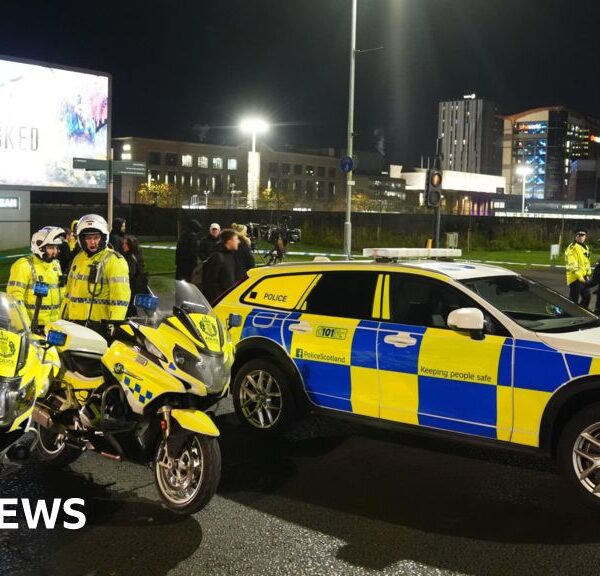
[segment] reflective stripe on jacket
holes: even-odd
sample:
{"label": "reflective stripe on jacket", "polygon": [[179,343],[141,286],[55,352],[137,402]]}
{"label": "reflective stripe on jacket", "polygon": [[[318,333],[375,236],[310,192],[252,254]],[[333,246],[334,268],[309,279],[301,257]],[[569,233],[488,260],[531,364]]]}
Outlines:
{"label": "reflective stripe on jacket", "polygon": [[588,245],[572,242],[565,250],[564,256],[565,256],[567,285],[569,285],[576,281],[588,281],[592,274],[590,260],[590,251]]}
{"label": "reflective stripe on jacket", "polygon": [[33,317],[35,308],[36,298],[33,292],[33,286],[36,281],[41,280],[49,285],[49,291],[47,296],[43,297],[38,318],[39,325],[45,325],[58,319],[64,291],[60,286],[61,269],[58,260],[46,262],[35,256],[28,256],[19,259],[11,266],[9,279],[6,290],[16,301],[21,302],[24,310],[30,321]]}
{"label": "reflective stripe on jacket", "polygon": [[[63,310],[61,316],[67,320],[84,321],[88,319],[95,321],[106,320],[121,320],[125,318],[131,295],[129,284],[129,272],[127,263],[123,257],[111,249],[107,248],[91,256],[82,251],[73,260],[68,278]],[[97,269],[96,279],[89,277],[94,264]]]}

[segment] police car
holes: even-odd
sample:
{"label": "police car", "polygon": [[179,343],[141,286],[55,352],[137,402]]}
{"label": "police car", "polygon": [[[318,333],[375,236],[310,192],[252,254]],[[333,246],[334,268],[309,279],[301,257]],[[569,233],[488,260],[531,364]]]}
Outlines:
{"label": "police car", "polygon": [[[584,497],[600,506],[600,322],[597,317],[546,287],[506,269],[484,264],[430,259],[394,261],[412,252],[406,249],[368,251],[377,258],[369,262],[317,262],[281,265],[250,270],[249,277],[219,299],[214,310],[224,321],[232,314],[242,315],[241,326],[230,328],[237,349],[233,373],[232,394],[237,415],[247,426],[268,435],[282,430],[307,406],[405,426],[427,428],[541,449],[556,458],[565,474]],[[433,256],[453,255],[452,251],[424,251]]]}

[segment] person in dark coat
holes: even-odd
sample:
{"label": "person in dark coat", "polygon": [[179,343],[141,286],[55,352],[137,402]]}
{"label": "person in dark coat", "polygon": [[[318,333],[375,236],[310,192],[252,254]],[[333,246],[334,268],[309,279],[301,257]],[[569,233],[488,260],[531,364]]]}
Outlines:
{"label": "person in dark coat", "polygon": [[148,278],[144,268],[144,262],[142,253],[137,240],[135,236],[125,235],[122,240],[121,251],[129,267],[129,281],[131,293],[131,299],[127,313],[127,317],[137,316],[137,311],[133,303],[136,294],[149,294],[148,282]]}
{"label": "person in dark coat", "polygon": [[176,280],[184,280],[188,282],[191,281],[192,273],[197,263],[199,243],[199,235],[201,227],[197,220],[192,220],[187,223],[185,230],[177,242],[175,259],[176,263]]}
{"label": "person in dark coat", "polygon": [[233,223],[230,227],[238,233],[240,240],[240,244],[238,249],[235,253],[236,265],[236,282],[246,276],[248,270],[255,267],[255,260],[251,248],[251,242],[247,235],[247,228],[245,225]]}
{"label": "person in dark coat", "polygon": [[218,296],[233,286],[236,282],[236,265],[235,254],[238,249],[240,242],[239,236],[234,229],[224,229],[220,235],[220,242],[216,250],[208,259],[203,266],[202,279],[202,290],[208,301],[212,303]]}
{"label": "person in dark coat", "polygon": [[205,237],[200,240],[199,245],[199,251],[198,255],[201,262],[205,261],[217,248],[217,245],[219,241],[219,235],[221,231],[221,226],[217,223],[212,223],[209,229],[209,233]]}
{"label": "person in dark coat", "polygon": [[109,242],[115,251],[122,254],[122,242],[125,236],[126,232],[126,220],[121,218],[114,218],[112,224],[112,228],[109,237]]}

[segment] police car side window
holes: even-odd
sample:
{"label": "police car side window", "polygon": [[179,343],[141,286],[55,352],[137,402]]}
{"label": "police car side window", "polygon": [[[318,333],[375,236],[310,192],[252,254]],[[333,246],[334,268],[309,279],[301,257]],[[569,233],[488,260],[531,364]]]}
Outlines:
{"label": "police car side window", "polygon": [[[416,275],[400,274],[392,274],[390,286],[390,315],[393,322],[410,325],[447,329],[447,318],[451,311],[466,307],[482,308],[462,292],[451,286],[437,280]],[[486,333],[498,335],[509,335],[507,331],[493,318],[483,309],[486,325]]]}
{"label": "police car side window", "polygon": [[312,314],[361,319],[371,319],[374,295],[376,287],[378,274],[374,272],[351,271],[349,272],[325,272],[307,297],[304,312]]}

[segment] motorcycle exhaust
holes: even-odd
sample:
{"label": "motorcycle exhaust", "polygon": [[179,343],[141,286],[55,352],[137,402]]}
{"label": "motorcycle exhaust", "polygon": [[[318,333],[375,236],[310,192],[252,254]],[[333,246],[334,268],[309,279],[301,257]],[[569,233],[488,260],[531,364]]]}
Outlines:
{"label": "motorcycle exhaust", "polygon": [[100,452],[100,455],[106,458],[111,459],[116,461],[120,461],[122,460],[121,456],[110,453],[104,452]]}
{"label": "motorcycle exhaust", "polygon": [[47,429],[51,427],[53,423],[52,422],[51,413],[46,409],[38,404],[34,406],[32,417],[33,422],[34,422],[42,427]]}

